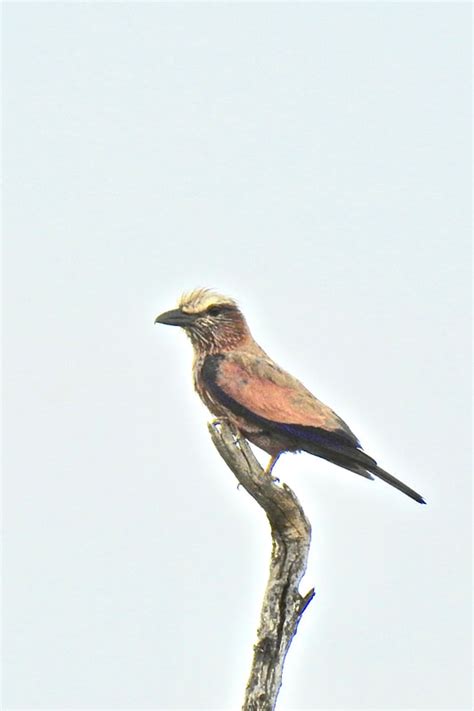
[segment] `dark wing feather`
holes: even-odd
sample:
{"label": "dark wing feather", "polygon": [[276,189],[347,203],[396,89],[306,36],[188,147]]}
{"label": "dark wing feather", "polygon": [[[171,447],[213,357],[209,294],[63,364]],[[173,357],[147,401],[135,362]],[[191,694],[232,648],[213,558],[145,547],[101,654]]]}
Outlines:
{"label": "dark wing feather", "polygon": [[201,375],[204,385],[213,398],[235,415],[278,435],[286,435],[295,448],[316,455],[367,478],[373,478],[372,473],[420,503],[425,503],[424,499],[415,491],[378,466],[375,460],[361,450],[361,445],[349,428],[332,410],[318,400],[298,381],[267,360],[255,356],[221,355],[207,356],[202,366]]}
{"label": "dark wing feather", "polygon": [[[262,427],[266,431],[286,436],[297,443],[297,448],[306,449],[305,444],[324,447],[324,449],[345,452],[354,450],[367,458],[359,449],[360,444],[355,436],[345,424],[332,410],[312,396],[298,381],[292,379],[288,382],[274,382],[276,372],[272,372],[273,380],[252,374],[250,366],[257,361],[260,371],[262,371],[261,359],[255,358],[245,364],[241,364],[222,355],[215,355],[206,357],[200,373],[206,388],[215,400],[223,405],[234,414]],[[304,397],[302,413],[299,408],[302,402],[295,399],[295,392],[297,387],[302,389]],[[296,421],[303,418],[316,424],[301,424]],[[290,375],[277,371],[281,378],[290,379]],[[269,366],[268,362],[264,361],[265,366]]]}

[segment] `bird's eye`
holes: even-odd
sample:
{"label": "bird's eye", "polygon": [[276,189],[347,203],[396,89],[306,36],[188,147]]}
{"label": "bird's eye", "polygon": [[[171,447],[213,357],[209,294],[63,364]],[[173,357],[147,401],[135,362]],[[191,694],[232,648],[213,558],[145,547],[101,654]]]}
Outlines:
{"label": "bird's eye", "polygon": [[213,316],[213,317],[218,316],[222,313],[222,309],[218,306],[211,306],[207,311],[208,315]]}

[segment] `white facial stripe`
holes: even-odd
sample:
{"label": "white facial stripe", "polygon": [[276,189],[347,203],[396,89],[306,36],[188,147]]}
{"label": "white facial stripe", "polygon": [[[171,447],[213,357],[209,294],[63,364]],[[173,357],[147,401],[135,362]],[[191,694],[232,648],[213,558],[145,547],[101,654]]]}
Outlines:
{"label": "white facial stripe", "polygon": [[230,298],[219,294],[208,289],[196,289],[183,295],[180,300],[179,307],[184,313],[193,314],[204,312],[211,306],[219,306],[223,305],[236,306],[235,302]]}

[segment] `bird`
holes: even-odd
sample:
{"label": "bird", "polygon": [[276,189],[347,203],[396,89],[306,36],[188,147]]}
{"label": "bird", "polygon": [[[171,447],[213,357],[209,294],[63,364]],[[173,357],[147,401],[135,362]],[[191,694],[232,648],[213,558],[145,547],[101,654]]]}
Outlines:
{"label": "bird", "polygon": [[193,367],[194,388],[212,414],[219,418],[226,418],[244,438],[269,454],[271,458],[264,472],[270,475],[280,455],[285,452],[304,452],[314,455],[368,479],[379,478],[421,504],[426,503],[422,496],[379,466],[373,458],[363,451],[362,445],[346,423],[329,407],[319,400],[298,380],[275,363],[253,338],[243,313],[234,299],[207,288],[197,288],[182,295],[177,308],[156,316],[155,323],[181,327],[190,339],[194,350]]}

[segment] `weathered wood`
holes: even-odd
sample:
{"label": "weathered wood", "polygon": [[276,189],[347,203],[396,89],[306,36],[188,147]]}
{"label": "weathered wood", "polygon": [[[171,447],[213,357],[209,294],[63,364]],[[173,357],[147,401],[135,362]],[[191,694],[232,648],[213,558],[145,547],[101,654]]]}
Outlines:
{"label": "weathered wood", "polygon": [[311,537],[311,527],[297,498],[288,486],[266,474],[255,457],[249,445],[230,424],[222,420],[216,420],[208,425],[215,446],[240,483],[265,511],[270,523],[272,538],[272,548],[269,577],[264,596],[251,670],[245,694],[243,711],[273,711],[281,685],[285,658],[303,613],[314,596],[313,588],[303,597],[299,592],[299,584],[306,570]]}

